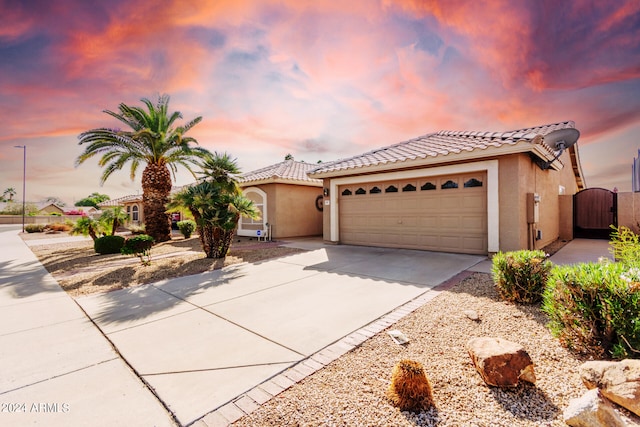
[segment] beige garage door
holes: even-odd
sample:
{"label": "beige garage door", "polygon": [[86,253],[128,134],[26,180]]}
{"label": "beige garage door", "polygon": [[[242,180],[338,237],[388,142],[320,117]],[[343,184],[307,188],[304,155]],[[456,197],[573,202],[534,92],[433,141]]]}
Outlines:
{"label": "beige garage door", "polygon": [[339,187],[339,222],[340,242],[347,244],[393,247],[475,254],[487,254],[487,236],[486,173],[469,174],[345,185]]}

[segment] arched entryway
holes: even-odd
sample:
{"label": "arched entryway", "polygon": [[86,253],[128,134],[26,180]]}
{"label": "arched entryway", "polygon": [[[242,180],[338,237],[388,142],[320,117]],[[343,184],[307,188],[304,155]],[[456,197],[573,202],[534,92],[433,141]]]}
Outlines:
{"label": "arched entryway", "polygon": [[267,212],[267,195],[264,191],[257,187],[251,187],[243,189],[244,196],[251,200],[256,208],[261,212],[261,217],[255,220],[247,217],[241,217],[238,226],[237,234],[241,236],[257,236],[257,231],[260,230],[262,234],[267,228],[266,224],[268,223]]}
{"label": "arched entryway", "polygon": [[611,225],[617,226],[617,194],[609,190],[601,188],[590,188],[580,191],[574,195],[574,237],[581,238],[609,239],[611,232]]}

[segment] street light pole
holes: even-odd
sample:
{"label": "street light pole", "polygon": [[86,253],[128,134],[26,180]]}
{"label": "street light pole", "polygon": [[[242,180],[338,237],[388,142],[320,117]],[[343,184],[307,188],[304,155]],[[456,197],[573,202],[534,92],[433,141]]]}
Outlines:
{"label": "street light pole", "polygon": [[26,232],[25,231],[25,223],[26,203],[26,145],[22,145],[13,147],[17,148],[23,148],[23,190],[22,205],[23,203],[22,210],[22,233]]}

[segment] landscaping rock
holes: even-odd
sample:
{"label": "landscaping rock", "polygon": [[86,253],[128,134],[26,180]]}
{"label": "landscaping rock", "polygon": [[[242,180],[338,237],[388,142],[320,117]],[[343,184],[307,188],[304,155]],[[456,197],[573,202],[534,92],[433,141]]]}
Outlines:
{"label": "landscaping rock", "polygon": [[536,380],[533,363],[529,355],[521,345],[500,338],[483,337],[472,339],[468,341],[467,346],[469,353],[474,365],[486,384],[491,386],[506,387],[516,387],[520,379],[535,384]]}
{"label": "landscaping rock", "polygon": [[466,310],[462,312],[465,316],[471,320],[475,321],[479,321],[480,319],[480,317],[477,311],[473,310]]}
{"label": "landscaping rock", "polygon": [[588,389],[599,388],[603,396],[634,413],[640,416],[640,360],[627,359],[618,362],[604,361],[590,361],[585,363],[580,366],[580,375],[583,382]]}
{"label": "landscaping rock", "polygon": [[566,424],[573,427],[628,427],[630,426],[616,411],[611,402],[601,396],[598,389],[592,389],[580,398],[572,399],[563,414],[563,418]]}

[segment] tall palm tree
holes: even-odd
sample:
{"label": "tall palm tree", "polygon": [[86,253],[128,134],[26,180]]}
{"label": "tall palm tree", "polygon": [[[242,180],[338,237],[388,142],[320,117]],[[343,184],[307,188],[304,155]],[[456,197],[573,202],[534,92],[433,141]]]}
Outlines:
{"label": "tall palm tree", "polygon": [[237,179],[233,176],[239,172],[237,165],[227,154],[221,155],[217,153],[205,159],[203,165],[206,178],[193,185],[186,187],[174,196],[168,208],[187,207],[192,214],[197,225],[197,230],[204,252],[208,258],[224,258],[229,250],[238,221],[241,215],[257,219],[260,215],[259,210],[254,206],[252,201],[243,196],[241,191],[237,185]]}
{"label": "tall palm tree", "polygon": [[188,131],[202,120],[201,115],[182,126],[175,126],[176,120],[183,118],[179,111],[168,113],[169,95],[161,95],[155,104],[145,98],[141,99],[147,109],[131,106],[121,103],[117,113],[109,110],[103,111],[126,125],[130,130],[103,128],[92,129],[80,134],[79,145],[86,144],[85,150],[76,160],[76,167],[96,155],[101,155],[98,165],[105,168],[101,178],[102,185],[114,172],[121,169],[130,162],[130,176],[133,181],[140,164],[146,164],[142,174],[143,206],[145,217],[145,231],[158,242],[167,241],[171,236],[171,226],[169,216],[165,207],[169,200],[172,183],[171,171],[175,175],[178,165],[183,166],[195,176],[190,164],[197,164],[197,160],[211,154],[208,150],[190,144],[199,144],[195,138],[184,136]]}

